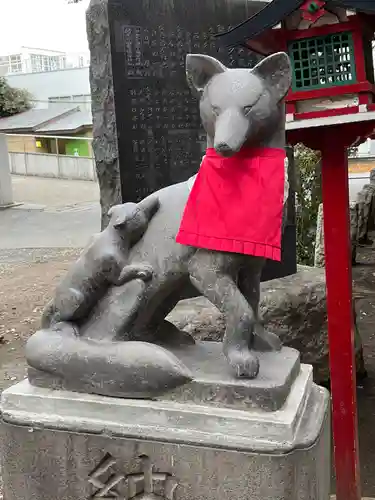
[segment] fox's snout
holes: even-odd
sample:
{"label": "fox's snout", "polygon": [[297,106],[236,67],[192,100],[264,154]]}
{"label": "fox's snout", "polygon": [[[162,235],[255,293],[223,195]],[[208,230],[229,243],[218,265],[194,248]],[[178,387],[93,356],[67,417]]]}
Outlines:
{"label": "fox's snout", "polygon": [[247,118],[240,109],[232,108],[226,110],[216,118],[215,128],[214,145],[215,151],[219,154],[225,157],[231,156],[239,151],[247,139],[249,131],[249,122]]}
{"label": "fox's snout", "polygon": [[216,145],[215,144],[215,148],[216,152],[225,157],[228,157],[235,153],[227,143],[223,142]]}

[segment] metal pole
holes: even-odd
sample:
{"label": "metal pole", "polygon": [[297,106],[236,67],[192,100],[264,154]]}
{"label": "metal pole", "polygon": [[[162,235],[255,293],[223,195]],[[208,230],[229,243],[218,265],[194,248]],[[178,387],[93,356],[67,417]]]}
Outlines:
{"label": "metal pole", "polygon": [[60,165],[59,148],[58,138],[57,136],[55,140],[56,144],[56,157],[57,161],[58,177],[60,177]]}

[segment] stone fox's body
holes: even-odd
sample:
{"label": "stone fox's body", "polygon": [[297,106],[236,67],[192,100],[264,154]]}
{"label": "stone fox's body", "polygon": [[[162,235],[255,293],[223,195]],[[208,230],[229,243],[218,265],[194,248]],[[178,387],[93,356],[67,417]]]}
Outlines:
{"label": "stone fox's body", "polygon": [[152,268],[146,263],[128,264],[128,257],[131,246],[138,242],[144,233],[152,217],[159,207],[159,199],[154,196],[140,204],[130,203],[113,207],[110,214],[111,218],[108,227],[100,233],[94,236],[77,261],[73,264],[56,290],[54,299],[49,303],[44,312],[42,322],[43,326],[62,321],[80,321],[86,317],[111,286],[118,286],[137,278],[146,281],[151,278]]}
{"label": "stone fox's body", "polygon": [[[191,185],[187,182],[161,189],[156,195],[161,203],[159,209],[150,222],[143,238],[130,249],[127,262],[132,265],[141,262],[149,262],[153,270],[153,278],[147,284],[134,280],[121,286],[111,287],[79,327],[79,337],[59,357],[55,371],[62,375],[69,372],[69,361],[63,362],[59,359],[70,359],[72,351],[84,353],[73,358],[82,365],[82,379],[91,377],[90,359],[95,359],[95,366],[100,368],[110,381],[131,377],[139,367],[137,356],[126,357],[127,342],[116,342],[116,349],[124,355],[123,371],[119,375],[118,368],[112,368],[105,351],[95,350],[90,343],[93,339],[110,341],[123,340],[138,340],[157,343],[159,332],[167,325],[164,319],[180,299],[190,294],[189,285],[210,300],[226,317],[226,332],[223,341],[224,353],[236,376],[256,378],[260,365],[254,350],[275,350],[282,347],[277,336],[257,327],[261,272],[266,259],[249,255],[200,249],[178,244],[176,237]],[[283,100],[291,84],[291,64],[286,54],[279,53],[265,59],[252,69],[227,69],[218,60],[202,55],[188,55],[187,60],[187,75],[189,84],[200,99],[200,112],[203,125],[207,133],[207,145],[226,158],[238,152],[242,146],[285,149],[285,114]],[[37,333],[27,352],[29,366],[48,372],[52,371],[49,361],[56,351],[64,349],[63,337],[71,332],[72,326],[65,323],[60,326],[61,330],[55,345],[50,344],[42,357],[38,350],[48,336],[48,330]],[[155,345],[139,342],[139,351],[149,359],[149,365],[155,365]],[[177,332],[171,328],[170,335]],[[149,202],[147,197],[142,203]],[[145,380],[145,388],[149,381]]]}

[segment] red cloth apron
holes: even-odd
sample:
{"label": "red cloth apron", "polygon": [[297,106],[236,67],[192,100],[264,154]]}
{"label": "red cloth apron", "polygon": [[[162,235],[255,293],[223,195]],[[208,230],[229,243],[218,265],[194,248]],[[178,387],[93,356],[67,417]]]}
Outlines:
{"label": "red cloth apron", "polygon": [[213,148],[208,148],[188,199],[176,239],[178,243],[205,249],[251,255],[281,261],[281,231],[283,208],[286,150],[274,148],[243,149],[231,158],[223,158]]}

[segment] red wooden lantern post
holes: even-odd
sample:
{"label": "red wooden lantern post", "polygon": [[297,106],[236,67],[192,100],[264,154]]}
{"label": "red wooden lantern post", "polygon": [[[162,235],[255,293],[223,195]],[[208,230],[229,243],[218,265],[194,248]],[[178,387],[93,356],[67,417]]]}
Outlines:
{"label": "red wooden lantern post", "polygon": [[289,53],[293,67],[293,85],[286,99],[286,113],[288,140],[290,144],[302,143],[313,149],[320,150],[322,155],[322,176],[329,344],[330,350],[330,366],[337,500],[360,500],[360,485],[356,393],[356,371],[354,353],[354,336],[349,208],[348,165],[347,148],[363,141],[375,130],[375,93],[372,49],[375,27],[375,3],[351,0],[328,1],[316,0],[275,0],[264,3],[264,8],[244,23],[219,37],[227,45],[244,45],[263,55],[283,50]]}

